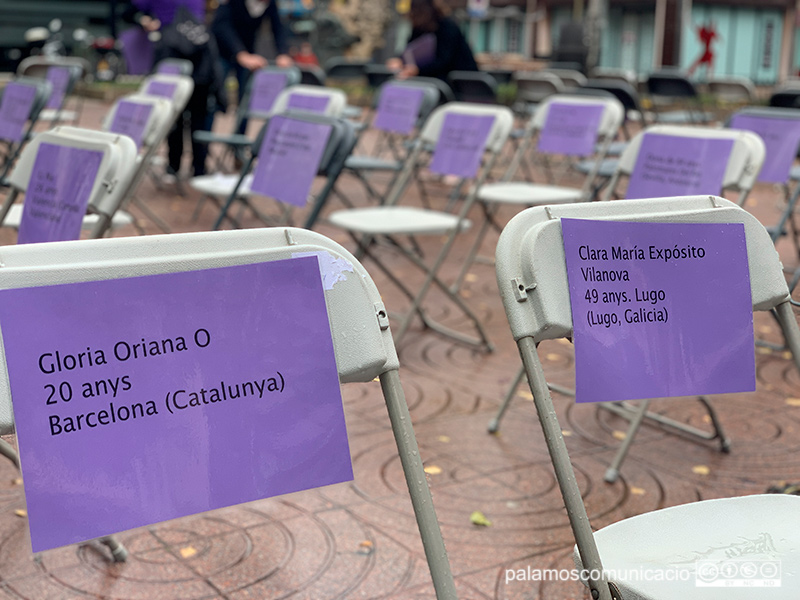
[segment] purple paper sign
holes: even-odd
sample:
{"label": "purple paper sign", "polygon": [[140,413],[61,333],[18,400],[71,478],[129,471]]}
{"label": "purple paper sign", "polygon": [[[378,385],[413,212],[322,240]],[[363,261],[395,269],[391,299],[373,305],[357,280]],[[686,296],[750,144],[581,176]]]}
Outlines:
{"label": "purple paper sign", "polygon": [[16,143],[22,142],[25,126],[29,118],[36,93],[35,87],[14,82],[10,82],[5,86],[0,103],[0,139]]}
{"label": "purple paper sign", "polygon": [[549,106],[546,118],[538,139],[538,151],[548,153],[555,153],[572,156],[586,156],[593,153],[598,136],[598,132],[603,114],[604,106],[599,104],[592,105],[584,104],[577,105],[553,102]]}
{"label": "purple paper sign", "polygon": [[214,269],[2,291],[0,319],[16,423],[33,551],[35,552],[165,520],[296,491],[352,480],[352,471],[336,364],[317,256]]}
{"label": "purple paper sign", "polygon": [[177,83],[153,80],[148,83],[145,93],[151,95],[166,98],[170,100],[173,100],[177,87]]}
{"label": "purple paper sign", "polygon": [[329,96],[321,96],[296,93],[290,93],[287,104],[287,108],[292,109],[304,110],[319,113],[324,113],[330,100]]}
{"label": "purple paper sign", "polygon": [[122,100],[118,102],[114,116],[110,128],[110,132],[126,135],[132,138],[139,149],[141,147],[143,137],[153,106],[149,104],[144,104],[126,100]]}
{"label": "purple paper sign", "polygon": [[134,75],[144,75],[150,72],[152,68],[154,52],[153,44],[148,37],[148,33],[139,27],[135,27],[125,31],[120,34],[119,38],[122,44],[122,50],[125,61],[127,74]]}
{"label": "purple paper sign", "polygon": [[329,124],[304,122],[281,116],[275,116],[270,121],[259,152],[258,161],[251,186],[253,192],[298,206],[305,206],[314,179],[319,169],[320,162],[332,128]]}
{"label": "purple paper sign", "polygon": [[410,134],[414,127],[418,118],[424,95],[423,89],[389,85],[382,89],[373,126],[379,130],[398,133],[406,135]]}
{"label": "purple paper sign", "polygon": [[703,194],[720,195],[724,176],[733,144],[733,140],[683,137],[648,133],[642,140],[637,160],[630,178],[626,194],[627,199],[679,196]]}
{"label": "purple paper sign", "polygon": [[576,387],[577,402],[592,402],[751,391],[755,389],[754,341],[751,292],[744,228],[743,224],[651,223],[595,221],[561,219],[574,331]]}
{"label": "purple paper sign", "polygon": [[103,156],[101,151],[74,148],[47,143],[41,143],[34,162],[28,187],[26,191],[18,237],[18,244],[73,240],[79,239],[82,223]]}
{"label": "purple paper sign", "polygon": [[430,65],[435,59],[437,51],[437,40],[434,33],[424,34],[408,43],[402,55],[404,63],[424,67]]}
{"label": "purple paper sign", "polygon": [[783,183],[788,181],[790,170],[797,154],[800,143],[800,119],[785,119],[763,116],[738,114],[734,116],[730,124],[730,128],[748,130],[754,132],[760,136],[766,145],[766,157],[758,178],[759,181],[774,183]]}
{"label": "purple paper sign", "polygon": [[287,77],[285,73],[266,71],[256,71],[253,75],[253,81],[250,92],[250,101],[249,108],[250,112],[256,112],[265,114],[270,112],[277,97],[286,86],[287,81]]}
{"label": "purple paper sign", "polygon": [[50,82],[52,86],[52,90],[51,95],[46,105],[48,109],[58,109],[62,106],[69,84],[71,76],[71,71],[69,67],[63,66],[49,66],[46,75],[46,80]]}
{"label": "purple paper sign", "polygon": [[490,115],[474,115],[454,113],[447,113],[445,117],[429,168],[436,173],[471,178],[477,174],[490,132],[494,123],[494,117]]}
{"label": "purple paper sign", "polygon": [[157,73],[162,74],[181,75],[181,68],[178,64],[172,63],[162,63],[158,66]]}

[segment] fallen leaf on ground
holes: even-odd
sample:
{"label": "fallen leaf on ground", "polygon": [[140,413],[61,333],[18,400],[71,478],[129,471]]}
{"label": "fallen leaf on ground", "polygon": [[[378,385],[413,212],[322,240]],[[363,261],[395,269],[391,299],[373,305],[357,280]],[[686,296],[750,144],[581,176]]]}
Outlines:
{"label": "fallen leaf on ground", "polygon": [[698,475],[706,475],[710,474],[710,469],[708,466],[704,465],[697,465],[693,467],[692,468],[692,472]]}
{"label": "fallen leaf on ground", "polygon": [[800,407],[800,398],[787,398],[785,401],[786,404],[790,406],[796,407]]}
{"label": "fallen leaf on ground", "polygon": [[424,467],[424,472],[430,475],[437,475],[441,473],[442,469],[439,467],[435,465],[432,465]]}
{"label": "fallen leaf on ground", "polygon": [[475,525],[488,527],[492,525],[492,522],[486,518],[486,516],[480,511],[474,511],[470,516],[470,521]]}
{"label": "fallen leaf on ground", "polygon": [[187,546],[180,549],[179,552],[182,558],[187,559],[185,558],[190,558],[196,555],[198,550],[191,546]]}
{"label": "fallen leaf on ground", "polygon": [[521,390],[517,392],[517,396],[521,397],[528,400],[533,400],[533,395],[530,391],[522,389],[523,390]]}
{"label": "fallen leaf on ground", "polygon": [[614,432],[613,430],[612,436],[616,439],[620,441],[624,441],[627,437],[625,432],[619,430],[615,430]]}
{"label": "fallen leaf on ground", "polygon": [[630,489],[631,494],[636,495],[644,495],[646,494],[646,490],[642,488],[633,486]]}
{"label": "fallen leaf on ground", "polygon": [[14,512],[15,515],[19,517],[26,517],[27,515],[27,511],[23,509],[16,509]]}
{"label": "fallen leaf on ground", "polygon": [[438,441],[444,443],[449,443],[451,439],[450,437],[445,435],[438,436]]}

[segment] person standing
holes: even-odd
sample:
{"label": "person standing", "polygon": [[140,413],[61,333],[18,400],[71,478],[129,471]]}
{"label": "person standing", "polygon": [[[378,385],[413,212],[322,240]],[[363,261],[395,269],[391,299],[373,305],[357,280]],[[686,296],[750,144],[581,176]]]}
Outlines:
{"label": "person standing", "polygon": [[[264,19],[269,19],[277,55],[274,63],[280,67],[292,66],[293,62],[289,54],[287,35],[278,11],[277,0],[221,0],[211,27],[223,61],[225,74],[233,67],[238,83],[238,98],[241,103],[248,80],[252,72],[268,65],[267,59],[255,53],[257,35]],[[239,132],[244,132],[247,122],[243,122]]]}
{"label": "person standing", "polygon": [[402,58],[394,58],[387,61],[387,66],[397,71],[397,77],[401,79],[416,76],[435,77],[446,81],[448,74],[453,71],[477,71],[478,67],[469,44],[456,23],[447,16],[447,12],[440,0],[411,0],[409,15],[412,27],[412,32]]}
{"label": "person standing", "polygon": [[[171,43],[181,38],[180,28],[176,25],[190,20],[194,30],[205,31],[205,0],[132,0],[133,10],[128,12],[128,20],[138,24],[148,33],[159,32],[161,37],[155,42],[154,55],[154,64],[168,58],[181,58],[191,60],[193,68],[194,91],[187,104],[186,111],[189,115],[191,133],[208,128],[209,103],[216,102],[222,89],[222,79],[216,42],[209,33],[194,37],[193,43]],[[181,114],[167,137],[169,172],[175,175],[179,174],[184,146],[184,120]],[[192,160],[193,174],[197,176],[205,174],[208,145],[192,141]],[[188,46],[193,48],[191,55],[185,54]]]}

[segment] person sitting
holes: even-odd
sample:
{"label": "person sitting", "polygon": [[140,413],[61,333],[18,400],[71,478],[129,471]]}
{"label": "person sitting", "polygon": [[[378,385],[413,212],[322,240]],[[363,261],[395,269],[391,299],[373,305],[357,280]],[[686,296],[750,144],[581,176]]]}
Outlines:
{"label": "person sitting", "polygon": [[471,49],[457,24],[447,16],[446,9],[439,0],[412,0],[409,12],[412,28],[412,32],[402,58],[394,58],[387,61],[387,66],[396,71],[399,79],[417,76],[433,77],[445,80],[451,71],[477,71],[478,67]]}

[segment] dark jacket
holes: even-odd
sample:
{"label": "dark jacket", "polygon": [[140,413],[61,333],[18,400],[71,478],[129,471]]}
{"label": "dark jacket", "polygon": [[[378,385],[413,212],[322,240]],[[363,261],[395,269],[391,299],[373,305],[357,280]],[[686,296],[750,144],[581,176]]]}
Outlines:
{"label": "dark jacket", "polygon": [[[434,33],[436,40],[436,54],[432,61],[419,66],[419,76],[433,77],[446,80],[449,73],[456,70],[465,71],[477,71],[478,67],[472,52],[467,41],[456,23],[447,17],[440,21],[438,29]],[[414,29],[409,39],[410,42],[426,34],[426,31]]]}
{"label": "dark jacket", "polygon": [[221,56],[230,62],[234,62],[236,54],[242,51],[253,53],[255,49],[256,38],[262,22],[265,18],[269,19],[274,39],[275,47],[278,54],[288,54],[287,36],[278,12],[277,0],[270,0],[265,12],[259,17],[252,17],[246,7],[244,0],[229,0],[225,3],[220,3],[211,26],[212,31],[216,38]]}

